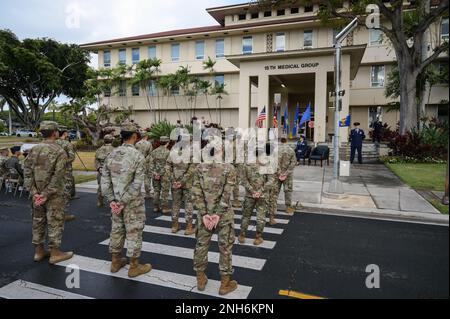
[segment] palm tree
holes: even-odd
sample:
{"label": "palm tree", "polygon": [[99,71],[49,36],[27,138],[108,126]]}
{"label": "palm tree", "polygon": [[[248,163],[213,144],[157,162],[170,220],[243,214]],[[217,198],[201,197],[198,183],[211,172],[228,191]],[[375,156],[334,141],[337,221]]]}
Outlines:
{"label": "palm tree", "polygon": [[[228,93],[225,89],[225,84],[220,84],[216,83],[214,87],[211,91],[211,95],[215,95],[216,97],[216,111],[218,114],[219,120],[218,118],[218,122],[221,126],[222,122],[222,115],[221,102],[223,98],[223,95],[228,95]],[[218,111],[217,109],[218,107]]]}
{"label": "palm tree", "polygon": [[207,107],[209,114],[210,119],[210,123],[212,123],[212,117],[211,110],[208,97],[209,95],[210,90],[212,86],[212,85],[209,81],[203,80],[199,80],[198,87],[200,92],[205,96]]}
{"label": "palm tree", "polygon": [[[212,77],[214,75],[215,71],[215,69],[216,61],[212,60],[209,56],[207,60],[203,62],[203,69],[208,71],[210,76]],[[210,120],[212,123],[212,119],[211,112],[207,96],[207,94],[205,94],[205,95],[207,102],[208,111],[210,116]],[[211,84],[208,86],[211,87]],[[209,91],[209,88],[208,89]]]}
{"label": "palm tree", "polygon": [[132,86],[138,85],[143,91],[146,98],[146,102],[149,109],[150,113],[154,113],[153,114],[154,123],[156,123],[156,113],[153,106],[152,107],[152,102],[150,98],[149,89],[149,85],[151,80],[153,76],[153,63],[150,59],[141,61],[135,66],[134,75],[130,82]]}

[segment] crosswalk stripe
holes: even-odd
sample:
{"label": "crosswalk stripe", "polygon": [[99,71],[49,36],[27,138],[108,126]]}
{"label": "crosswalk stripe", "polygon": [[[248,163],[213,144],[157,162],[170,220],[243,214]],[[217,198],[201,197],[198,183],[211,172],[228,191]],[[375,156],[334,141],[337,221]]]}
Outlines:
{"label": "crosswalk stripe", "polygon": [[221,296],[217,293],[220,287],[220,282],[215,280],[210,279],[205,291],[201,292],[197,290],[197,280],[195,276],[192,276],[176,273],[153,269],[150,273],[134,278],[129,278],[127,274],[128,270],[128,266],[117,273],[113,275],[110,271],[111,262],[77,255],[70,260],[57,264],[57,266],[70,268],[73,269],[76,267],[83,271],[129,280],[159,286],[206,295],[219,298],[232,299],[247,299],[252,289],[250,286],[239,285],[238,289],[226,296]]}
{"label": "crosswalk stripe", "polygon": [[18,280],[8,285],[0,288],[0,297],[7,299],[49,299],[94,299],[89,297],[65,291],[52,288],[38,284],[33,283],[21,280]]}
{"label": "crosswalk stripe", "polygon": [[[176,257],[193,260],[194,253],[194,249],[185,248],[176,246],[165,245],[146,242],[143,242],[142,247],[142,251],[152,253],[169,256]],[[233,254],[232,263],[234,267],[238,267],[255,270],[261,271],[266,263],[266,260],[257,258],[247,257],[236,255]],[[220,254],[216,252],[208,252],[208,261],[214,263],[218,264],[219,262]],[[99,244],[103,245],[108,246],[111,240],[107,240]]]}
{"label": "crosswalk stripe", "polygon": [[[144,232],[149,233],[172,236],[176,237],[189,238],[195,238],[195,235],[187,236],[186,236],[182,233],[173,234],[170,228],[161,227],[153,226],[145,226],[144,231]],[[265,240],[258,248],[270,249],[274,249],[275,245],[276,247],[276,242],[272,241]],[[243,246],[247,246],[254,247],[253,243],[253,239],[248,238]],[[218,238],[217,234],[213,234],[211,241],[218,242]],[[237,244],[237,239],[236,242]]]}
{"label": "crosswalk stripe", "polygon": [[[290,221],[287,219],[276,219],[276,220],[278,224],[282,224],[286,225],[289,224]],[[243,216],[239,214],[235,214],[234,217],[234,219],[242,220]],[[252,216],[251,219],[252,221],[256,221],[257,219],[257,217],[256,216]],[[185,213],[185,211],[184,210],[180,210],[181,213]],[[268,222],[271,220],[268,218],[265,220]]]}
{"label": "crosswalk stripe", "polygon": [[[282,234],[284,230],[279,228],[265,227],[264,230],[265,233],[281,235]],[[155,219],[157,220],[171,222],[172,222],[172,217],[170,216],[161,216]],[[256,225],[249,225],[248,231],[256,231]],[[179,218],[179,222],[182,223],[186,223],[186,222],[185,218]],[[241,226],[237,224],[235,224],[235,229],[241,229]]]}
{"label": "crosswalk stripe", "polygon": [[[277,211],[276,214],[277,215],[281,216],[290,217],[292,217],[287,214],[287,213],[281,211]],[[242,214],[242,210],[241,208],[239,209],[234,209],[235,212],[241,212]],[[185,213],[185,209],[180,209],[180,212]],[[198,211],[195,210],[194,212],[196,215]],[[242,216],[240,215],[234,214],[236,215],[234,216]],[[254,210],[253,213],[256,213],[256,210]]]}

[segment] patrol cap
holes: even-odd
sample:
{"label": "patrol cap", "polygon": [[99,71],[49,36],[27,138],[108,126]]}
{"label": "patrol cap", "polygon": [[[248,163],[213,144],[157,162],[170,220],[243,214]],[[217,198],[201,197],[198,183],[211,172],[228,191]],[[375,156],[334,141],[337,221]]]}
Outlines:
{"label": "patrol cap", "polygon": [[354,125],[355,126],[359,126],[362,125],[358,122],[355,122]]}
{"label": "patrol cap", "polygon": [[121,126],[121,132],[134,133],[139,133],[139,129],[136,124],[132,123],[127,123]]}
{"label": "patrol cap", "polygon": [[106,142],[110,142],[114,141],[114,136],[113,136],[109,134],[108,134],[104,136],[104,141]]}
{"label": "patrol cap", "polygon": [[166,136],[161,136],[160,138],[160,142],[170,142],[170,138]]}
{"label": "patrol cap", "polygon": [[60,127],[59,127],[58,123],[57,123],[53,121],[43,121],[40,125],[40,130],[49,131],[59,131]]}
{"label": "patrol cap", "polygon": [[11,149],[10,149],[12,154],[17,153],[15,152],[19,152],[21,151],[21,147],[19,146],[13,146],[15,147],[11,147]]}

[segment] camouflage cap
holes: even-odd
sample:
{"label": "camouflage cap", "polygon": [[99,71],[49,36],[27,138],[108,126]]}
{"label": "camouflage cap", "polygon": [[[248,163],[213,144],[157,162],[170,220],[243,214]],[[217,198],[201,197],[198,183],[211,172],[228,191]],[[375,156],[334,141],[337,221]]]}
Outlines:
{"label": "camouflage cap", "polygon": [[160,138],[160,142],[170,142],[170,138],[166,136],[161,136]]}
{"label": "camouflage cap", "polygon": [[115,139],[113,135],[107,134],[109,135],[105,135],[104,137],[104,141],[107,142],[111,142],[115,140],[113,139]]}
{"label": "camouflage cap", "polygon": [[139,133],[140,130],[139,129],[136,124],[132,123],[127,123],[121,126],[121,132],[128,132],[135,133]]}
{"label": "camouflage cap", "polygon": [[60,127],[59,127],[58,123],[57,123],[53,121],[43,121],[40,125],[40,130],[49,131],[59,131]]}

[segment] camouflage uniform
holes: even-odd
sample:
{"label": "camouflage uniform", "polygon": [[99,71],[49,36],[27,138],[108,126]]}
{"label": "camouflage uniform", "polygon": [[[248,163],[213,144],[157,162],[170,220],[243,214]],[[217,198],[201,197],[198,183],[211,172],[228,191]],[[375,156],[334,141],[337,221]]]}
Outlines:
{"label": "camouflage uniform", "polygon": [[[103,204],[104,200],[101,189],[101,183],[102,169],[108,156],[114,149],[114,147],[110,144],[112,143],[106,143],[106,140],[104,145],[97,150],[95,156],[95,167],[98,173],[97,176],[98,188],[97,192],[98,198],[98,204]],[[111,142],[113,139],[111,135],[111,137]]]}
{"label": "camouflage uniform", "polygon": [[6,156],[4,156],[0,154],[0,177],[3,177],[7,172],[7,168],[6,170],[5,164],[8,159],[8,157]]}
{"label": "camouflage uniform", "polygon": [[[277,209],[277,203],[281,188],[284,184],[285,198],[285,203],[287,208],[292,208],[293,176],[294,170],[297,162],[296,157],[295,151],[287,144],[280,144],[278,152],[279,159],[278,162],[278,169],[276,181],[274,187],[273,194],[271,202],[271,207],[270,212],[271,216],[275,216]],[[287,175],[287,179],[284,182],[280,181],[279,176],[284,174]]]}
{"label": "camouflage uniform", "polygon": [[208,252],[211,240],[214,230],[209,231],[204,224],[202,217],[208,214],[220,216],[220,221],[218,225],[219,247],[220,254],[219,267],[221,276],[230,276],[233,274],[232,259],[232,249],[235,241],[234,218],[234,212],[232,208],[231,201],[232,192],[236,184],[236,171],[232,164],[199,164],[195,172],[192,191],[196,206],[199,210],[198,226],[196,235],[197,239],[197,243],[194,255],[194,270],[198,272],[204,272],[208,264]]}
{"label": "camouflage uniform", "polygon": [[[243,209],[243,216],[241,224],[241,236],[246,236],[252,214],[255,208],[257,212],[257,234],[262,235],[266,224],[266,215],[268,211],[270,197],[276,181],[276,174],[261,174],[260,171],[261,164],[249,164],[241,166],[241,171],[243,183],[246,190],[246,196]],[[253,194],[257,192],[259,192],[263,195],[258,199],[254,199]]]}
{"label": "camouflage uniform", "polygon": [[[167,180],[164,176],[164,171],[170,152],[167,146],[163,145],[158,148],[152,151],[146,160],[147,164],[147,169],[152,177],[153,186],[154,190],[153,203],[156,210],[159,210],[161,207],[161,202],[163,207],[168,207],[169,187]],[[155,175],[158,175],[162,178],[159,180],[155,180]]]}
{"label": "camouflage uniform", "polygon": [[59,139],[55,142],[66,152],[68,158],[66,166],[65,187],[66,198],[69,199],[75,196],[75,182],[73,174],[73,168],[72,166],[76,156],[74,147],[73,146],[69,141],[63,139]]}
{"label": "camouflage uniform", "polygon": [[[143,156],[147,159],[150,154],[153,150],[153,146],[151,142],[146,140],[142,140],[135,144],[136,149],[141,152]],[[149,196],[151,192],[151,180],[150,175],[148,171],[146,171],[146,175],[144,181],[145,191],[147,196]]]}
{"label": "camouflage uniform", "polygon": [[43,245],[45,242],[46,229],[47,231],[48,243],[50,248],[60,248],[64,227],[64,215],[66,203],[65,196],[65,189],[67,162],[67,153],[55,142],[49,141],[46,141],[34,147],[30,152],[24,164],[25,187],[30,191],[31,196],[38,194],[46,196],[47,200],[43,206],[37,207],[32,202],[33,230],[33,237],[32,241],[34,245]]}
{"label": "camouflage uniform", "polygon": [[145,169],[143,156],[133,145],[125,144],[114,150],[108,157],[102,170],[102,177],[101,182],[103,194],[109,203],[114,201],[124,205],[124,209],[120,215],[113,214],[112,219],[112,229],[110,237],[110,254],[121,254],[125,243],[125,238],[127,241],[127,257],[132,258],[139,258],[141,253],[142,241],[142,235],[146,219],[144,200],[141,189],[144,179]]}
{"label": "camouflage uniform", "polygon": [[173,205],[172,212],[172,218],[174,221],[178,221],[182,203],[185,202],[186,218],[186,224],[191,225],[193,218],[193,205],[191,192],[193,181],[193,177],[195,166],[189,162],[188,163],[184,163],[181,158],[181,151],[177,152],[180,157],[179,159],[172,158],[177,156],[174,152],[168,157],[164,175],[167,185],[172,185],[176,182],[180,182],[183,186],[179,189],[172,188]]}

